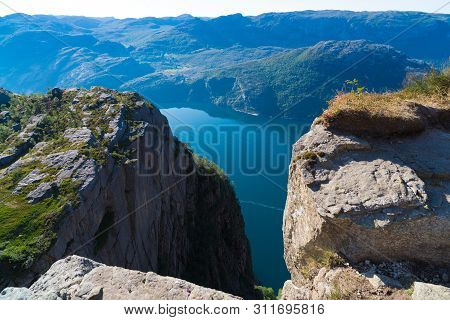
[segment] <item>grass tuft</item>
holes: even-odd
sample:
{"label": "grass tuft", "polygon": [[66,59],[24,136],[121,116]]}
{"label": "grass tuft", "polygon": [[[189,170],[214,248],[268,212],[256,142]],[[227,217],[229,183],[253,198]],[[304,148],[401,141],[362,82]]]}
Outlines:
{"label": "grass tuft", "polygon": [[441,126],[449,130],[450,122],[450,102],[449,98],[450,82],[450,71],[449,69],[442,71],[433,71],[426,75],[413,77],[401,91],[380,94],[372,93],[358,93],[352,92],[339,94],[329,102],[329,107],[315,123],[320,123],[332,129],[341,130],[361,135],[389,137],[390,136],[407,135],[421,132],[429,126]]}

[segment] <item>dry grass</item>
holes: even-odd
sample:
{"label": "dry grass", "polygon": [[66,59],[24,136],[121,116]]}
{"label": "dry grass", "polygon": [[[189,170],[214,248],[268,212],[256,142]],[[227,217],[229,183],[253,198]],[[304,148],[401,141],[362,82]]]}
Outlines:
{"label": "dry grass", "polygon": [[322,123],[331,129],[343,130],[361,135],[378,136],[406,135],[421,132],[429,126],[442,126],[449,130],[450,122],[450,102],[449,98],[450,82],[450,72],[447,70],[442,72],[434,71],[421,78],[412,79],[409,85],[400,91],[382,94],[370,93],[345,93],[337,95],[334,99],[329,102],[329,107],[317,121]]}

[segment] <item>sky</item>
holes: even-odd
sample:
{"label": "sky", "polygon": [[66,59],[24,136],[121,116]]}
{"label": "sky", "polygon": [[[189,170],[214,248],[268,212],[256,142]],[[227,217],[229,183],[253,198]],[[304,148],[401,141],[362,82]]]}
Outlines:
{"label": "sky", "polygon": [[241,13],[245,15],[256,15],[267,12],[285,12],[290,11],[334,9],[339,10],[366,11],[379,11],[390,10],[431,12],[450,13],[450,1],[446,0],[123,0],[119,1],[113,0],[0,0],[0,16],[16,13],[63,15],[75,15],[99,17],[110,17],[123,18],[132,17],[136,18],[143,17],[150,17],[177,16],[183,14],[190,14],[195,16],[212,17],[236,13]]}

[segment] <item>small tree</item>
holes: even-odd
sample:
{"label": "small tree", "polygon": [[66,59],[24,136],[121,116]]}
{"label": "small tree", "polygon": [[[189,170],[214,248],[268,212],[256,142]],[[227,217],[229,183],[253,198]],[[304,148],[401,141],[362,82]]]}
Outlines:
{"label": "small tree", "polygon": [[351,93],[360,94],[364,93],[366,91],[366,87],[362,86],[356,78],[352,80],[346,80],[344,86],[344,92],[348,91],[347,90],[347,86],[351,87],[350,88],[350,91]]}

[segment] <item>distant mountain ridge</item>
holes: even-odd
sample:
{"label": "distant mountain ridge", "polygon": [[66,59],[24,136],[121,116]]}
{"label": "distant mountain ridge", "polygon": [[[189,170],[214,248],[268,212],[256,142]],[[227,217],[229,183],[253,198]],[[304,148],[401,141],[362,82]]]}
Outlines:
{"label": "distant mountain ridge", "polygon": [[[439,65],[447,60],[450,49],[450,15],[413,12],[359,12],[337,11],[304,11],[287,13],[271,13],[247,18],[239,14],[215,18],[199,18],[186,15],[168,18],[121,19],[56,16],[31,16],[16,14],[0,18],[0,86],[16,92],[26,92],[45,91],[49,87],[59,86],[63,87],[100,85],[120,89],[135,89],[134,84],[164,79],[177,82],[181,79],[197,79],[216,71],[268,58],[294,50],[313,46],[322,41],[345,41],[362,39],[376,43],[387,44],[413,58],[421,59]],[[158,100],[167,98],[159,95]]]}
{"label": "distant mountain ridge", "polygon": [[390,46],[376,44],[362,40],[355,41],[327,41],[321,42],[312,47],[291,50],[266,58],[206,72],[197,78],[181,77],[165,77],[143,78],[135,80],[133,86],[146,95],[163,97],[167,100],[155,100],[160,103],[169,105],[183,100],[192,105],[211,105],[225,108],[230,107],[237,111],[256,115],[292,117],[316,117],[326,105],[326,102],[334,96],[338,90],[342,91],[346,80],[357,79],[366,90],[380,92],[400,88],[408,74],[422,73],[430,67],[422,61],[409,58]]}

